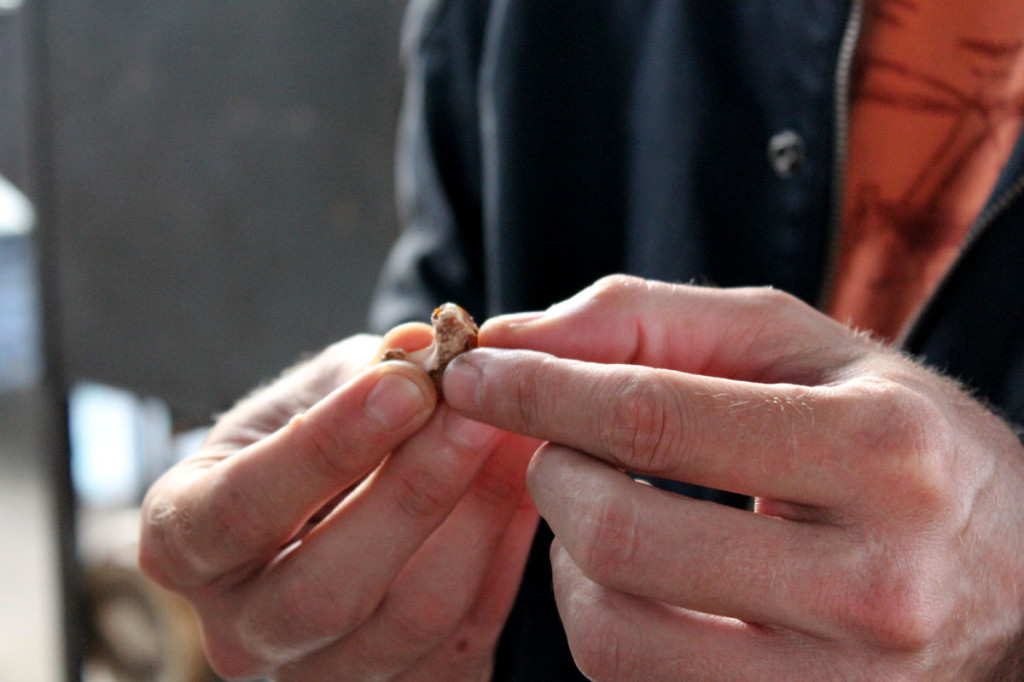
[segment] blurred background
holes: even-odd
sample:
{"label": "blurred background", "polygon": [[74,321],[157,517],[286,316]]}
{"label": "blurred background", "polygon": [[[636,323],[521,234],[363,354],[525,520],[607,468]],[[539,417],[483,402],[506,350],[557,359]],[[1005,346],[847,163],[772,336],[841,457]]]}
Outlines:
{"label": "blurred background", "polygon": [[405,0],[249,0],[240,3],[209,0],[0,0],[0,547],[0,682],[60,682],[82,673],[86,680],[186,682],[214,679],[195,655],[195,623],[179,603],[140,580],[133,566],[136,506],[149,483],[200,440],[211,417],[258,383],[333,340],[362,329],[377,271],[396,232],[392,191],[393,136],[400,97],[399,35]]}

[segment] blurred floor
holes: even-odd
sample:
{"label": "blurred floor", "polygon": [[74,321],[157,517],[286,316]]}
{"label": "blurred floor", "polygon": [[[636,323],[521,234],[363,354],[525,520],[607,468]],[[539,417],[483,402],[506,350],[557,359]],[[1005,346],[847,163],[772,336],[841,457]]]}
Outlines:
{"label": "blurred floor", "polygon": [[62,675],[57,595],[58,585],[56,527],[48,486],[42,427],[43,403],[39,388],[38,333],[30,241],[26,235],[0,235],[0,548],[0,661],[0,679],[4,682],[57,682]]}
{"label": "blurred floor", "polygon": [[56,539],[49,493],[46,487],[40,427],[41,403],[39,392],[29,385],[13,389],[0,389],[0,545],[3,549],[0,564],[0,680],[7,682],[58,682],[62,673],[59,664],[60,633],[58,624]]}

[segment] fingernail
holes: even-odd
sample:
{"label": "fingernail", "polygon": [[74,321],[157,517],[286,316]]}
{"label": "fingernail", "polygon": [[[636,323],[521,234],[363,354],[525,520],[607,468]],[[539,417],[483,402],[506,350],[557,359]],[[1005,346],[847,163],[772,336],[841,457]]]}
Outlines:
{"label": "fingernail", "polygon": [[364,410],[369,417],[387,429],[394,430],[404,426],[423,411],[427,406],[427,398],[422,389],[413,381],[397,373],[388,373],[379,380],[377,384],[368,394],[364,403]]}
{"label": "fingernail", "polygon": [[488,319],[480,326],[480,339],[488,338],[494,341],[496,336],[499,339],[497,345],[502,345],[500,339],[510,333],[514,333],[520,330],[529,330],[532,325],[543,320],[548,316],[546,312],[526,312],[524,313],[506,314]]}
{"label": "fingernail", "polygon": [[511,327],[528,325],[547,316],[547,312],[523,312],[519,313],[508,314],[493,318],[487,323],[498,324]]}
{"label": "fingernail", "polygon": [[[446,402],[455,409],[466,412],[474,413],[479,411],[481,403],[479,392],[482,378],[481,371],[470,358],[463,356],[454,360],[446,369],[443,379],[443,391]],[[484,351],[473,351],[478,354]]]}

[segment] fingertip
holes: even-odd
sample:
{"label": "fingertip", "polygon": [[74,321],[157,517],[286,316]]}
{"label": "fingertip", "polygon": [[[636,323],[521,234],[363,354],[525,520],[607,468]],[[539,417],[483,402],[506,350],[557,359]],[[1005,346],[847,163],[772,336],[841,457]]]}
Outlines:
{"label": "fingertip", "polygon": [[383,337],[373,361],[374,364],[379,363],[387,351],[395,349],[401,349],[407,352],[411,352],[430,345],[433,339],[433,332],[430,325],[419,322],[411,322],[396,326],[387,332]]}
{"label": "fingertip", "polygon": [[501,348],[520,347],[532,335],[536,333],[548,316],[547,312],[523,312],[498,316],[485,321],[479,328],[478,342],[480,346],[488,346]]}
{"label": "fingertip", "polygon": [[549,499],[553,496],[558,497],[561,483],[558,479],[557,463],[552,463],[552,450],[560,447],[547,443],[537,449],[531,458],[527,466],[525,478],[526,485],[534,504],[541,513],[549,507]]}
{"label": "fingertip", "polygon": [[493,317],[484,322],[481,328],[481,332],[485,328],[506,329],[532,325],[536,322],[548,316],[548,313],[544,311],[526,311],[515,313],[505,314]]}

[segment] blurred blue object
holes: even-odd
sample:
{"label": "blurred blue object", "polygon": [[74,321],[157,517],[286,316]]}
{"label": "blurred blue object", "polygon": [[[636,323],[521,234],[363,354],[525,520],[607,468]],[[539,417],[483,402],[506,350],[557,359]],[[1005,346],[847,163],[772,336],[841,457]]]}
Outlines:
{"label": "blurred blue object", "polygon": [[31,241],[31,234],[34,224],[34,210],[26,197],[0,175],[0,390],[22,387],[38,381],[41,370],[38,300],[34,272],[34,253]]}

